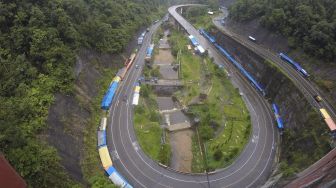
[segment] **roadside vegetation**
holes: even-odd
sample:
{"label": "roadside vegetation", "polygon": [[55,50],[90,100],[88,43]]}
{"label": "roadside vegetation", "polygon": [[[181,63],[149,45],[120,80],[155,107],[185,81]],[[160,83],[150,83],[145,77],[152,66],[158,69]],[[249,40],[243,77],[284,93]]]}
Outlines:
{"label": "roadside vegetation", "polygon": [[[157,97],[152,86],[144,84],[142,83],[140,91],[139,104],[135,106],[134,117],[134,126],[136,135],[140,146],[145,153],[153,160],[165,165],[169,166],[171,155],[171,147],[169,143],[169,137],[165,130],[161,127],[162,119],[161,115],[159,112],[157,101]],[[161,75],[158,67],[154,67],[146,63],[146,64],[143,68],[143,74],[146,79],[150,79],[155,77],[160,79]],[[163,37],[163,29],[161,25],[153,35],[152,40],[154,44],[158,46],[159,39]],[[153,59],[157,52],[157,46],[155,46],[154,50]]]}
{"label": "roadside vegetation", "polygon": [[[282,138],[280,160],[280,171],[283,173],[284,177],[289,177],[303,170],[321,158],[331,149],[330,144],[330,137],[328,133],[328,129],[321,117],[319,112],[311,107],[307,100],[298,103],[299,106],[303,104],[307,107],[303,109],[307,114],[298,115],[296,120],[294,121],[299,122],[299,125],[294,127],[286,127]],[[287,83],[285,88],[293,92],[299,92],[296,87],[287,75],[282,72],[279,68],[274,66],[271,62],[264,62],[269,66],[267,71],[280,80]],[[280,92],[286,92],[285,98],[288,97],[286,90],[282,89],[273,90],[269,89],[268,96],[269,97],[278,104],[282,103],[280,97],[284,97]],[[300,92],[301,97],[304,98]],[[280,94],[280,96],[276,97]]]}
{"label": "roadside vegetation", "polygon": [[98,187],[104,187],[108,186],[111,187],[115,186],[111,182],[106,176],[102,167],[101,166],[101,161],[99,155],[97,151],[97,128],[99,125],[100,121],[103,116],[107,116],[105,112],[101,110],[101,101],[106,91],[105,88],[109,88],[108,87],[111,81],[111,79],[115,74],[117,72],[110,69],[105,69],[103,77],[96,83],[105,89],[100,91],[98,95],[93,99],[93,105],[90,107],[91,117],[88,123],[87,127],[84,131],[84,142],[85,148],[84,153],[84,157],[81,162],[82,171],[84,176],[88,181],[93,188]]}
{"label": "roadside vegetation", "polygon": [[[280,162],[280,171],[284,177],[289,177],[309,166],[326,154],[330,149],[330,139],[326,125],[322,120],[318,112],[311,108],[307,102],[302,102],[307,108],[308,113],[305,119],[299,121],[304,125],[304,129],[296,127],[297,128],[286,128],[282,137]],[[186,15],[197,29],[201,24],[208,25],[205,27],[213,28],[211,19],[203,8],[198,8],[194,7],[190,12],[186,11]],[[273,73],[273,76],[277,76],[283,82],[287,83],[287,88],[296,92],[296,88],[287,75],[282,70],[275,66],[272,62],[266,60],[264,62],[267,66],[269,72]],[[323,85],[328,88],[332,87],[332,83],[322,80],[318,80],[319,85]],[[273,101],[280,91],[276,90],[277,91],[270,91],[269,96]],[[220,153],[218,152],[213,154],[213,158],[222,157]],[[205,110],[198,114],[203,114],[206,112],[211,111],[211,108]],[[235,13],[239,15],[248,14],[246,11],[241,13]],[[213,167],[212,166],[211,162],[209,162],[209,168]],[[237,151],[232,150],[232,156]],[[275,101],[279,104],[283,101]],[[258,6],[260,5],[254,4],[252,6]],[[249,10],[254,8],[245,8]],[[243,20],[250,18],[241,18]],[[248,130],[245,134],[249,134]],[[211,158],[210,154],[207,158]],[[207,24],[208,21],[212,24]],[[198,13],[201,16],[197,16]],[[208,119],[214,119],[213,117]],[[308,148],[314,148],[313,150]]]}
{"label": "roadside vegetation", "polygon": [[6,1],[0,3],[0,30],[1,34],[0,39],[1,44],[0,53],[1,64],[0,69],[0,81],[1,85],[0,96],[1,107],[0,112],[0,150],[18,172],[26,181],[30,187],[68,187],[76,184],[69,177],[60,163],[60,158],[55,148],[49,146],[43,138],[47,127],[46,123],[49,107],[54,103],[54,94],[59,93],[71,95],[75,92],[73,88],[75,78],[73,74],[73,68],[75,64],[77,52],[82,48],[86,48],[105,53],[120,53],[139,27],[151,23],[151,21],[160,17],[158,13],[164,13],[159,7],[164,6],[159,0],[147,2],[127,1],[117,2],[113,0],[101,1],[94,0],[89,2],[81,0],[59,1],[45,0],[47,1]]}
{"label": "roadside vegetation", "polygon": [[305,69],[311,74],[311,80],[315,82],[323,92],[326,99],[334,106],[336,106],[335,92],[336,88],[335,75],[333,71],[336,67],[336,33],[335,35],[336,15],[335,11],[336,5],[336,1],[317,0],[312,2],[304,1],[299,1],[291,2],[284,0],[280,0],[275,3],[259,0],[255,1],[249,0],[238,0],[229,8],[230,14],[229,16],[234,20],[241,22],[248,22],[254,20],[259,21],[261,25],[272,32],[280,35],[287,39],[287,43],[290,48],[288,55],[295,58],[295,60],[302,64]]}
{"label": "roadside vegetation", "polygon": [[[224,167],[231,164],[234,159],[242,150],[246,144],[249,138],[251,129],[251,125],[249,113],[237,89],[234,88],[226,74],[225,70],[216,66],[208,56],[201,57],[192,53],[193,50],[188,50],[187,46],[189,43],[186,36],[177,31],[173,31],[169,40],[172,45],[173,50],[181,64],[181,77],[185,85],[184,89],[175,93],[175,96],[182,105],[186,107],[187,113],[193,117],[199,120],[197,127],[200,139],[201,147],[207,157],[194,153],[192,168],[194,172],[202,172],[206,169],[211,170]],[[197,135],[194,136],[197,138],[193,138],[193,152],[199,152],[199,147]],[[208,167],[205,166],[204,160],[207,160]]]}
{"label": "roadside vegetation", "polygon": [[335,34],[336,14],[335,12],[336,2],[332,1],[316,0],[311,2],[305,1],[301,1],[289,2],[285,0],[280,0],[275,3],[261,0],[238,0],[234,5],[229,8],[231,18],[240,21],[248,21],[254,19],[259,19],[262,25],[269,29],[286,37],[290,46],[296,48],[301,48],[308,54],[330,63],[335,63],[334,59],[336,58],[336,39]]}
{"label": "roadside vegetation", "polygon": [[137,137],[139,144],[144,152],[154,160],[163,164],[169,165],[171,152],[169,143],[166,139],[166,143],[161,143],[162,134],[167,134],[160,126],[161,120],[161,116],[158,111],[158,106],[156,100],[156,95],[153,90],[151,86],[147,85],[141,85],[139,105],[135,106],[134,121],[134,126]]}
{"label": "roadside vegetation", "polygon": [[219,12],[217,7],[213,10],[211,11],[215,14],[209,16],[208,11],[211,10],[207,7],[192,7],[192,6],[187,8],[186,9],[183,13],[183,15],[189,22],[193,24],[196,29],[204,28],[204,29],[208,30],[212,27],[214,27],[212,21],[213,18],[217,17]]}

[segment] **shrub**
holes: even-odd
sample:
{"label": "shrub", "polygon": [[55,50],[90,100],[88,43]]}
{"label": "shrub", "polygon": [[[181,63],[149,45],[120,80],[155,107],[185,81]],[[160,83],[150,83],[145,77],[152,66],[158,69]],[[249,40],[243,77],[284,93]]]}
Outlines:
{"label": "shrub", "polygon": [[223,156],[223,154],[221,150],[219,149],[217,149],[214,154],[214,158],[216,161],[220,161]]}

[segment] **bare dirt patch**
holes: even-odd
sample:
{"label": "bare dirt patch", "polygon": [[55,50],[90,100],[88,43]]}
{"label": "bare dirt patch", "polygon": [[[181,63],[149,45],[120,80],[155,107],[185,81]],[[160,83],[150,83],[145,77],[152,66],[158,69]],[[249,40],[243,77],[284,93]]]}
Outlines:
{"label": "bare dirt patch", "polygon": [[176,132],[172,132],[170,135],[170,142],[172,151],[171,166],[173,169],[184,172],[191,172],[191,166],[193,157],[192,150],[192,141],[193,131],[189,129],[185,130]]}
{"label": "bare dirt patch", "polygon": [[172,55],[170,50],[166,50],[160,49],[158,54],[156,55],[155,56],[154,61],[154,65],[159,64],[159,65],[162,64],[166,64],[170,65],[174,60],[174,57]]}

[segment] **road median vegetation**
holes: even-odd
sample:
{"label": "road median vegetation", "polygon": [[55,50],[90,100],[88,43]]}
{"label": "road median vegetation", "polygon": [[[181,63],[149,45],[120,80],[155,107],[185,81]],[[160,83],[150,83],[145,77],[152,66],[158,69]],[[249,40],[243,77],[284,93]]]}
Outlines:
{"label": "road median vegetation", "polygon": [[[174,44],[173,49],[175,48],[177,58],[180,62],[181,78],[185,85],[183,89],[175,93],[175,98],[185,107],[186,111],[194,120],[199,134],[195,134],[193,141],[193,152],[200,152],[199,147],[195,147],[200,143],[204,151],[203,152],[206,156],[201,156],[197,153],[194,153],[193,164],[192,168],[194,172],[202,172],[206,169],[212,170],[225,167],[232,163],[244,148],[249,138],[251,130],[251,123],[250,116],[240,93],[232,84],[225,70],[214,64],[212,59],[206,56],[202,57],[194,54],[192,49],[188,51],[187,46],[189,43],[186,36],[175,30],[171,33],[170,43]],[[207,159],[207,167],[200,162],[202,158]]]}

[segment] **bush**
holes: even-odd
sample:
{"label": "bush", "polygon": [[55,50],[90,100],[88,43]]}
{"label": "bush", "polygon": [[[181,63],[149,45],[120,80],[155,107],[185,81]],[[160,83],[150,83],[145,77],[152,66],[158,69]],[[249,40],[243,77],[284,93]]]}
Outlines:
{"label": "bush", "polygon": [[152,77],[161,77],[160,71],[158,70],[160,70],[159,67],[155,67],[157,68],[152,69],[151,74]]}
{"label": "bush", "polygon": [[203,141],[205,142],[212,138],[213,138],[214,132],[212,128],[207,125],[201,125],[199,129],[200,135]]}
{"label": "bush", "polygon": [[135,113],[143,114],[145,111],[144,107],[139,105],[135,107]]}
{"label": "bush", "polygon": [[141,87],[140,94],[140,95],[144,97],[144,98],[148,98],[149,97],[150,89],[148,85],[144,85]]}
{"label": "bush", "polygon": [[163,164],[168,166],[170,162],[170,157],[171,153],[170,150],[170,146],[167,144],[163,144],[161,148],[161,150],[159,154],[159,162]]}
{"label": "bush", "polygon": [[156,111],[152,110],[151,109],[150,115],[150,119],[149,117],[150,121],[155,122],[159,122],[160,120],[160,116]]}
{"label": "bush", "polygon": [[220,161],[223,156],[223,154],[221,150],[219,149],[217,149],[214,154],[214,158],[216,161]]}

